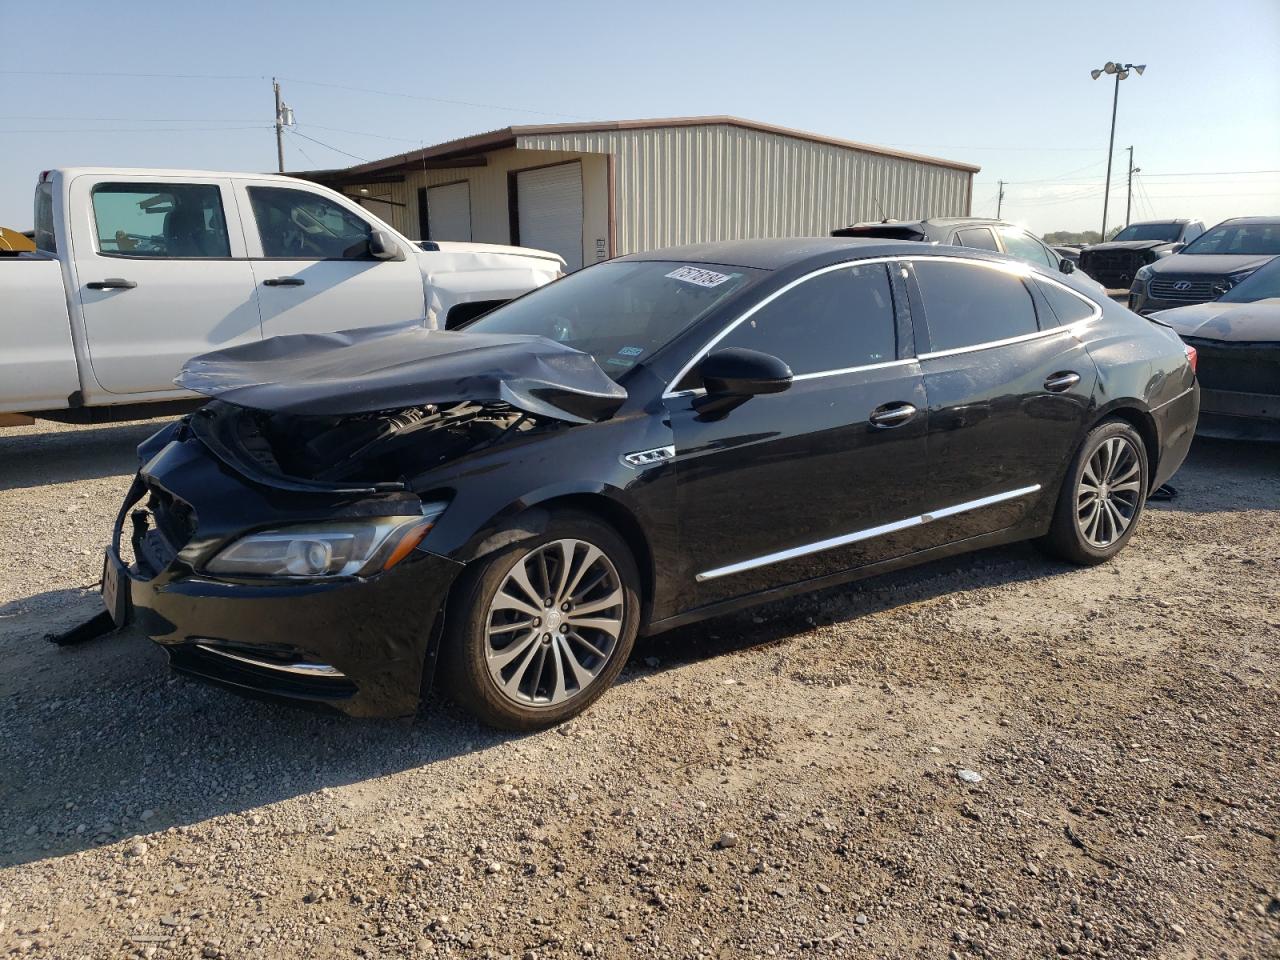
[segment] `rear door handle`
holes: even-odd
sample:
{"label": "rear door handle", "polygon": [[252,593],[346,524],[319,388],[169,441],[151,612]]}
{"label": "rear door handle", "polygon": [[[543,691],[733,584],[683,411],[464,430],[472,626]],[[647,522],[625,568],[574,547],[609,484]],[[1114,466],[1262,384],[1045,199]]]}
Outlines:
{"label": "rear door handle", "polygon": [[303,279],[295,277],[277,277],[263,281],[264,286],[301,286],[306,283]]}
{"label": "rear door handle", "polygon": [[1081,380],[1080,374],[1070,371],[1065,371],[1051,375],[1044,383],[1044,388],[1052,392],[1064,392],[1077,385]]}
{"label": "rear door handle", "polygon": [[869,418],[869,422],[875,427],[885,429],[901,426],[911,420],[918,412],[915,406],[906,402],[893,402],[882,405],[874,410]]}
{"label": "rear door handle", "polygon": [[121,278],[108,278],[104,280],[89,282],[85,285],[92,290],[123,289],[131,289],[136,288],[137,282]]}

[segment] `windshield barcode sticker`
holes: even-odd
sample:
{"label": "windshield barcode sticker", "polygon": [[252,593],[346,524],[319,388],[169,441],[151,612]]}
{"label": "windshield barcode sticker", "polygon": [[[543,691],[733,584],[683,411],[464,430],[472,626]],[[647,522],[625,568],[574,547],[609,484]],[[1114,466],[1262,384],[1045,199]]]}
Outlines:
{"label": "windshield barcode sticker", "polygon": [[730,279],[730,275],[723,274],[705,269],[688,266],[683,266],[667,274],[667,278],[674,279],[704,287],[715,287]]}

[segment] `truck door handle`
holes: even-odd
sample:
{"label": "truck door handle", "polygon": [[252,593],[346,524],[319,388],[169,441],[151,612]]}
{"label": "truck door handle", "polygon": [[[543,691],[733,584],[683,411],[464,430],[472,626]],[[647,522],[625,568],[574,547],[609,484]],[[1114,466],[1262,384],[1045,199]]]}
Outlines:
{"label": "truck door handle", "polygon": [[95,290],[120,289],[134,289],[137,285],[137,282],[121,278],[108,278],[104,280],[89,282],[85,285],[90,289]]}
{"label": "truck door handle", "polygon": [[869,421],[875,427],[883,429],[893,428],[905,424],[915,416],[918,411],[914,405],[906,402],[893,402],[882,405],[872,412]]}
{"label": "truck door handle", "polygon": [[301,286],[306,283],[303,279],[296,277],[277,277],[263,281],[264,286]]}
{"label": "truck door handle", "polygon": [[1079,383],[1081,380],[1080,374],[1070,371],[1065,371],[1051,375],[1044,383],[1045,389],[1054,392],[1065,392]]}

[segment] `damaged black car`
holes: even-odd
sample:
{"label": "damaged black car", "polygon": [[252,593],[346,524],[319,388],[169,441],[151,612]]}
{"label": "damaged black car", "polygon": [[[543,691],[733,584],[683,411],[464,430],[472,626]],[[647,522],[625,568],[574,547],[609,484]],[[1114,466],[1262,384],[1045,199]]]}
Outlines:
{"label": "damaged black car", "polygon": [[546,727],[583,711],[618,677],[636,638],[740,607],[977,548],[1035,537],[1053,554],[1084,565],[1108,560],[1130,540],[1149,494],[1180,466],[1195,428],[1199,394],[1189,353],[1174,333],[1051,271],[989,253],[889,241],[830,238],[709,244],[631,256],[589,267],[487,314],[458,332],[401,327],[273,338],[192,359],[176,382],[213,399],[139,446],[140,469],[117,519],[104,567],[103,598],[115,624],[133,622],[165,648],[175,669],[240,690],[325,703],[357,716],[412,715],[432,681],[486,722],[515,730]]}

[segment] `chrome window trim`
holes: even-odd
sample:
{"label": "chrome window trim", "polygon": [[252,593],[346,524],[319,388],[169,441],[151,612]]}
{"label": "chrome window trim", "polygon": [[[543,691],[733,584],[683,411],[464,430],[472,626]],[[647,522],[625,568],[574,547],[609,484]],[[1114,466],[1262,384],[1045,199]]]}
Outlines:
{"label": "chrome window trim", "polygon": [[1078,337],[1083,329],[1101,317],[1103,310],[1095,301],[1064,284],[1033,269],[1033,265],[1024,261],[992,261],[961,257],[943,257],[904,254],[845,261],[820,268],[796,279],[759,302],[731,322],[703,346],[679,370],[662,394],[662,400],[705,394],[705,388],[679,390],[673,389],[706,354],[739,325],[774,300],[812,278],[837,270],[862,264],[916,262],[956,262],[995,270],[1016,276],[1025,281],[1029,277],[1053,283],[1090,305],[1094,311],[1091,317],[1066,326],[1060,326],[1010,338],[941,351],[932,351],[902,360],[808,373],[796,376],[795,381],[820,378],[919,362],[924,360],[997,347],[1067,332]]}
{"label": "chrome window trim", "polygon": [[934,510],[924,514],[812,543],[768,554],[709,570],[696,574],[696,581],[701,582],[746,571],[873,538],[924,524],[929,522],[1029,495],[1041,490],[1041,485],[1035,484],[1015,489],[955,505]]}

